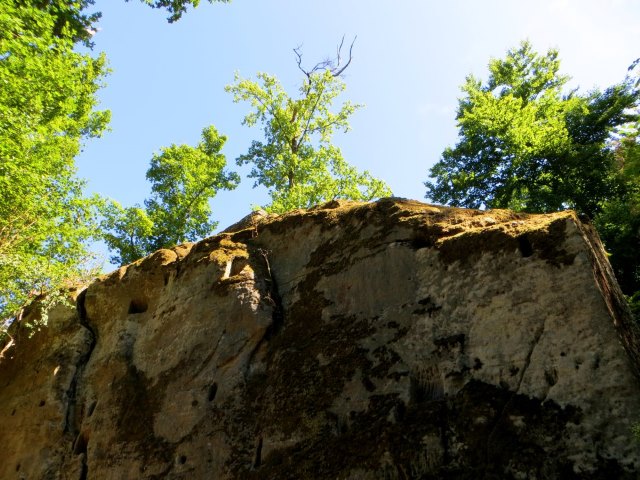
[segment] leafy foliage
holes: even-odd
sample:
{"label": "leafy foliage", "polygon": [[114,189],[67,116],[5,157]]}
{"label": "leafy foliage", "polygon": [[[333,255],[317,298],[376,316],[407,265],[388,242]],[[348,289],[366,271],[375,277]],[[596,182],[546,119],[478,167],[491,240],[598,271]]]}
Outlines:
{"label": "leafy foliage", "polygon": [[504,60],[493,59],[489,65],[489,79],[485,84],[470,75],[462,88],[465,95],[459,102],[457,117],[460,141],[454,148],[447,148],[430,172],[435,181],[426,183],[427,197],[439,202],[472,208],[491,207],[540,212],[571,208],[592,216],[598,212],[606,200],[616,195],[620,187],[614,166],[614,155],[608,143],[611,131],[636,117],[628,109],[637,101],[638,95],[626,82],[612,87],[603,92],[595,91],[583,96],[573,92],[564,96],[561,91],[569,78],[559,74],[558,51],[550,50],[544,55],[536,54],[528,42],[523,42],[517,50],[510,50]]}
{"label": "leafy foliage", "polygon": [[211,219],[210,201],[220,189],[234,189],[239,181],[238,174],[224,171],[227,159],[220,152],[226,140],[226,136],[220,136],[215,127],[211,126],[202,130],[202,140],[195,148],[188,145],[172,145],[153,157],[146,176],[152,185],[152,196],[145,201],[145,208],[138,206],[124,208],[115,201],[111,201],[105,210],[102,225],[105,240],[110,250],[117,252],[110,260],[121,264],[130,263],[158,249],[201,238],[211,233],[218,224]]}
{"label": "leafy foliage", "polygon": [[[101,17],[101,12],[87,13],[88,9],[95,4],[95,0],[4,0],[15,8],[37,8],[53,18],[50,34],[58,38],[71,38],[75,44],[79,42],[90,48],[94,45],[91,39],[96,29],[96,24]],[[198,7],[200,0],[140,0],[141,2],[150,6],[155,9],[166,9],[170,15],[167,19],[170,23],[178,21],[187,10],[188,6]],[[210,4],[216,2],[227,3],[231,0],[208,0]]]}
{"label": "leafy foliage", "polygon": [[640,202],[638,202],[638,189],[637,182],[635,188],[621,198],[610,201],[605,204],[602,213],[596,217],[595,223],[602,240],[610,254],[609,260],[624,293],[629,296],[631,310],[640,322],[640,257],[639,253],[640,249]]}
{"label": "leafy foliage", "polygon": [[[544,212],[573,208],[592,217],[609,253],[610,260],[623,292],[629,296],[631,308],[640,321],[640,162],[638,101],[640,97],[640,77],[629,74],[624,81],[605,90],[580,95],[575,91],[567,95],[561,94],[568,78],[559,74],[558,53],[552,49],[542,56],[534,52],[529,43],[523,42],[517,50],[509,51],[504,60],[492,60],[489,65],[490,76],[485,84],[470,76],[462,88],[465,95],[459,102],[457,118],[460,129],[460,142],[453,148],[447,148],[431,170],[435,182],[426,182],[429,197],[440,202],[474,208],[488,207]],[[632,72],[639,65],[637,60],[630,68]]]}
{"label": "leafy foliage", "polygon": [[[625,125],[616,132],[617,137],[613,143],[613,149],[619,182],[622,186],[618,196],[607,201],[604,205],[601,213],[596,217],[595,222],[602,239],[611,254],[610,261],[623,290],[630,298],[630,307],[640,323],[640,158],[640,119]],[[640,75],[636,71],[639,63],[637,59],[629,68],[630,73],[626,82],[637,91],[640,87]],[[640,109],[636,106],[635,113]]]}
{"label": "leafy foliage", "polygon": [[[200,0],[139,0],[153,8],[165,8],[170,14],[168,18],[169,23],[172,23],[180,19],[187,9],[189,5],[196,7],[200,4]],[[220,2],[227,3],[231,0],[209,0],[209,3]]]}
{"label": "leafy foliage", "polygon": [[272,212],[284,212],[297,208],[306,208],[331,199],[342,198],[367,201],[373,198],[390,195],[390,190],[385,183],[372,177],[367,171],[360,173],[345,161],[339,148],[333,146],[332,137],[336,130],[349,131],[348,119],[360,106],[347,101],[335,113],[331,111],[332,104],[345,88],[345,83],[328,68],[304,73],[305,77],[299,89],[299,99],[289,96],[275,76],[264,73],[257,73],[257,81],[241,78],[236,74],[235,83],[226,87],[227,91],[233,94],[235,102],[248,101],[253,110],[245,116],[243,124],[253,126],[259,123],[263,126],[264,140],[252,142],[248,152],[237,159],[238,165],[251,164],[252,168],[249,177],[255,179],[255,186],[262,185],[268,189],[272,202],[265,209]]}
{"label": "leafy foliage", "polygon": [[[79,43],[92,48],[91,40],[101,13],[88,11],[95,0],[0,0],[0,320],[0,334],[4,330],[5,320],[18,312],[20,307],[44,291],[60,287],[71,279],[83,277],[91,257],[86,250],[86,240],[98,235],[98,210],[115,211],[113,203],[107,206],[97,197],[88,199],[83,196],[83,181],[77,178],[74,160],[86,138],[99,136],[108,125],[110,113],[95,111],[96,94],[107,72],[105,55],[94,57],[74,52],[74,46]],[[179,19],[188,5],[197,6],[199,0],[140,0],[156,8],[165,8],[170,12],[169,22]]]}
{"label": "leafy foliage", "polygon": [[[95,212],[100,201],[83,197],[83,182],[76,178],[74,160],[84,139],[99,136],[109,121],[109,112],[95,112],[96,94],[107,71],[104,56],[95,58],[72,51],[77,38],[75,27],[61,21],[53,8],[44,8],[48,2],[35,2],[36,7],[26,2],[2,0],[0,11],[0,139],[0,318],[5,319],[13,315],[29,298],[61,283],[63,279],[79,275],[88,256],[85,243],[96,231]],[[66,11],[73,18],[72,8],[87,2],[70,2]]]}
{"label": "leafy foliage", "polygon": [[50,33],[55,37],[60,38],[70,38],[74,43],[81,42],[87,46],[93,45],[90,40],[94,31],[94,25],[101,17],[101,12],[87,13],[86,9],[95,4],[95,0],[77,0],[67,1],[45,0],[14,0],[15,7],[22,8],[35,7],[50,16],[53,20]]}

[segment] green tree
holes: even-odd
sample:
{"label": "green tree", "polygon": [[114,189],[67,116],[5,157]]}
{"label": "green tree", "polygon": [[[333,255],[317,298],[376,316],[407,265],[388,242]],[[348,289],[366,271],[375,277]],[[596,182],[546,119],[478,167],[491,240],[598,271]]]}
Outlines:
{"label": "green tree", "polygon": [[[190,4],[195,8],[200,4],[200,0],[139,0],[153,8],[165,8],[169,13],[168,21],[172,23],[180,19],[187,9]],[[210,4],[216,2],[227,3],[231,0],[208,0]]]}
{"label": "green tree", "polygon": [[[630,298],[630,304],[636,317],[640,322],[640,156],[640,119],[625,125],[616,132],[616,139],[612,142],[618,177],[623,188],[618,196],[605,202],[602,211],[595,219],[596,226],[605,245],[611,253],[610,261],[623,290]],[[640,87],[640,58],[629,67],[627,83],[637,91]]]}
{"label": "green tree", "polygon": [[63,279],[78,275],[87,256],[86,241],[96,233],[95,214],[99,201],[83,197],[83,182],[77,179],[74,159],[86,138],[99,136],[109,121],[109,112],[95,111],[96,94],[107,71],[104,56],[91,57],[73,51],[77,37],[68,25],[59,26],[59,18],[48,10],[27,2],[0,0],[0,319],[12,317],[31,296],[61,284]]}
{"label": "green tree", "polygon": [[114,200],[107,206],[102,224],[105,240],[109,249],[117,253],[110,260],[121,264],[130,263],[158,249],[172,246],[187,241],[194,241],[211,233],[218,224],[211,219],[210,201],[220,189],[232,190],[237,186],[240,177],[235,173],[225,171],[226,159],[220,152],[226,140],[226,136],[220,136],[215,127],[211,126],[202,130],[202,141],[195,147],[187,145],[170,145],[152,158],[150,167],[147,172],[147,179],[152,183],[152,196],[145,201],[145,207],[136,206],[124,208]]}
{"label": "green tree", "polygon": [[457,116],[460,140],[454,148],[447,148],[429,173],[435,180],[426,182],[427,197],[438,202],[473,208],[489,207],[541,212],[573,208],[592,217],[601,210],[603,203],[617,194],[621,188],[615,167],[614,155],[609,143],[611,131],[636,117],[628,110],[638,100],[638,93],[626,81],[603,92],[594,91],[582,96],[575,91],[565,95],[561,92],[569,78],[559,74],[558,51],[550,50],[544,55],[536,54],[528,42],[523,42],[518,49],[508,51],[506,59],[493,59],[489,65],[489,78],[486,84],[470,75],[462,87],[464,95],[459,101]]}
{"label": "green tree", "polygon": [[340,48],[336,60],[319,63],[312,70],[304,70],[301,66],[301,54],[296,48],[298,66],[304,75],[297,99],[288,95],[276,77],[265,73],[257,73],[257,81],[241,78],[236,74],[235,83],[226,87],[227,91],[233,94],[235,102],[248,101],[253,109],[244,119],[243,124],[249,126],[263,124],[264,141],[253,141],[248,153],[240,156],[237,160],[238,165],[251,164],[252,169],[248,177],[256,179],[254,186],[262,185],[266,187],[271,197],[271,202],[265,209],[272,212],[284,212],[297,208],[307,208],[322,202],[339,198],[367,201],[377,197],[390,195],[390,190],[385,183],[372,177],[367,171],[360,173],[345,161],[339,148],[333,145],[332,138],[336,130],[349,131],[348,119],[360,106],[347,101],[335,113],[331,109],[332,104],[345,89],[345,85],[340,76],[351,60],[351,54],[346,65],[340,65]]}
{"label": "green tree", "polygon": [[[6,0],[17,8],[33,7],[41,10],[53,17],[54,21],[51,27],[51,33],[58,38],[70,37],[76,42],[81,42],[88,46],[92,46],[91,38],[95,32],[96,24],[101,17],[101,12],[86,12],[89,8],[95,4],[95,0]],[[143,3],[155,9],[166,9],[169,14],[168,21],[172,23],[180,19],[189,6],[197,7],[201,0],[139,0]],[[231,0],[208,0],[210,4],[216,2],[227,3]]]}
{"label": "green tree", "polygon": [[50,25],[50,32],[54,37],[71,39],[75,43],[80,42],[87,46],[92,46],[91,38],[95,30],[95,23],[102,17],[99,12],[88,13],[86,10],[96,2],[93,0],[70,0],[63,1],[57,0],[13,0],[13,4],[18,8],[26,8],[33,7],[38,9],[50,16],[54,20]]}
{"label": "green tree", "polygon": [[[105,55],[92,57],[73,51],[78,42],[92,48],[91,41],[100,12],[88,12],[95,0],[0,0],[0,335],[4,329],[5,320],[15,315],[26,302],[44,291],[58,288],[70,278],[78,278],[86,273],[87,241],[98,234],[97,211],[105,206],[99,198],[85,198],[83,192],[84,182],[76,177],[74,158],[87,138],[99,136],[109,123],[109,111],[95,111],[96,94],[107,72]],[[155,8],[167,8],[170,22],[179,19],[189,5],[197,6],[199,0],[140,0]],[[208,0],[225,2],[229,0]]]}

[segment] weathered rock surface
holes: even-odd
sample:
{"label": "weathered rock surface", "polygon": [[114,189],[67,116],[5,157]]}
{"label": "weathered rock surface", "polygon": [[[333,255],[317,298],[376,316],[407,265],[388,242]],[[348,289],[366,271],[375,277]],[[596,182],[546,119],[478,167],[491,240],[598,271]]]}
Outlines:
{"label": "weathered rock surface", "polygon": [[13,331],[15,342],[0,363],[0,478],[57,479],[483,479],[593,479],[638,478],[640,446],[632,440],[631,425],[640,421],[639,339],[595,233],[571,212],[536,216],[500,211],[473,211],[430,206],[416,202],[388,199],[372,204],[334,202],[315,209],[279,216],[255,215],[226,232],[198,243],[163,250],[98,280],[78,296],[76,309],[60,307],[51,313],[49,327],[30,338],[19,324]]}

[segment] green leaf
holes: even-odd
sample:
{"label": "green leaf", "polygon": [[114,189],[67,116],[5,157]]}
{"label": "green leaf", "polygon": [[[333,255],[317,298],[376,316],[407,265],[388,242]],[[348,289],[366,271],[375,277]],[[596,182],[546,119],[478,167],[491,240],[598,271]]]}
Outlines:
{"label": "green leaf", "polygon": [[306,74],[299,88],[299,94],[296,98],[288,95],[276,77],[265,73],[257,73],[257,80],[242,79],[236,72],[235,82],[225,88],[232,95],[235,102],[248,102],[252,110],[243,119],[246,126],[262,125],[264,136],[261,141],[253,141],[247,153],[240,156],[237,160],[238,165],[248,164],[252,167],[249,177],[255,179],[254,187],[260,185],[267,188],[272,202],[263,208],[268,211],[279,213],[298,208],[308,208],[319,203],[339,198],[366,201],[391,194],[389,187],[383,182],[374,178],[367,172],[359,173],[345,161],[339,148],[333,146],[333,136],[336,131],[349,131],[348,119],[361,105],[345,102],[336,110],[332,110],[332,105],[345,88],[344,82],[327,69]]}

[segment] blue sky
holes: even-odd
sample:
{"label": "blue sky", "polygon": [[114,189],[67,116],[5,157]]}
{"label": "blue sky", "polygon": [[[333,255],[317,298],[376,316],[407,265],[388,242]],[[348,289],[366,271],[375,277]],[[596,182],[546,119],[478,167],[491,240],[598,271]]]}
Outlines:
{"label": "blue sky", "polygon": [[[585,91],[597,87],[605,88],[622,80],[630,63],[640,56],[640,3],[636,0],[446,0],[400,0],[393,2],[354,0],[234,0],[229,4],[202,4],[172,25],[165,21],[166,11],[152,10],[135,0],[97,0],[95,7],[103,13],[93,51],[107,53],[112,71],[100,93],[101,107],[112,110],[111,131],[99,139],[89,141],[78,159],[79,175],[87,180],[87,191],[111,197],[126,206],[141,203],[150,191],[144,176],[153,153],[173,143],[196,145],[203,127],[213,124],[229,138],[224,150],[229,166],[243,175],[248,171],[235,166],[235,158],[246,151],[252,139],[261,138],[260,127],[251,129],[240,125],[249,105],[234,103],[223,87],[233,81],[235,71],[248,78],[260,70],[276,75],[292,95],[301,79],[292,48],[303,45],[303,64],[309,66],[333,54],[343,34],[348,40],[357,35],[352,63],[346,72],[347,91],[344,98],[367,105],[351,118],[352,131],[334,137],[348,162],[388,182],[396,196],[423,199],[428,170],[446,146],[456,143],[455,108],[465,76],[471,73],[484,78],[489,58],[501,56],[527,38],[538,52],[559,48],[563,72],[573,78],[571,85]],[[231,192],[221,192],[212,202],[213,214],[222,229],[250,212],[252,206],[267,203],[266,192],[244,177],[241,186]]]}

